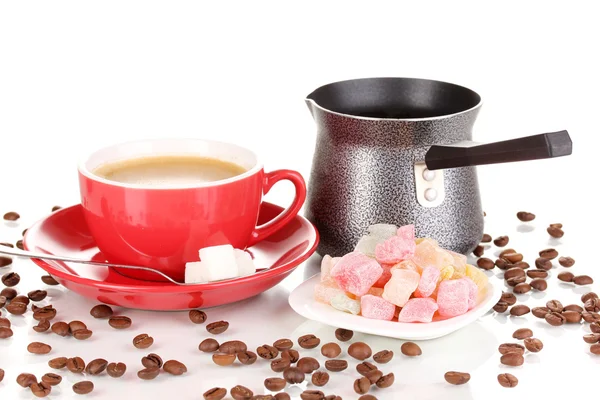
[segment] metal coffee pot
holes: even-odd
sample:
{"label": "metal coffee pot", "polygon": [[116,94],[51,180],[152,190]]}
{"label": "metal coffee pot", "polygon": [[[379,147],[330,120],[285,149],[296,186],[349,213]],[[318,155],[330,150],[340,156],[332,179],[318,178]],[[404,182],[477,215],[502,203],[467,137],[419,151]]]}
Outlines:
{"label": "metal coffee pot", "polygon": [[484,221],[475,165],[480,165],[550,158],[571,155],[572,143],[567,131],[548,133],[488,144],[471,143],[472,129],[481,106],[481,97],[470,89],[446,82],[408,78],[369,78],[337,82],[320,87],[307,96],[306,102],[315,120],[318,133],[309,184],[305,215],[318,229],[321,239],[317,253],[338,256],[351,252],[369,225],[379,223],[402,225],[414,224],[417,237],[432,237],[443,247],[464,254],[473,250],[482,238]]}

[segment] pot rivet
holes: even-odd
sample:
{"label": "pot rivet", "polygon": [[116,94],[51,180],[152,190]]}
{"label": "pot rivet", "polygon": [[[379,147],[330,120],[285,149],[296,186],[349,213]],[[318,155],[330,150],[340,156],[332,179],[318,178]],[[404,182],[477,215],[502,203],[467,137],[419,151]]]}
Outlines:
{"label": "pot rivet", "polygon": [[423,174],[423,179],[426,181],[430,181],[434,180],[436,175],[435,171],[427,170],[429,169],[424,169]]}
{"label": "pot rivet", "polygon": [[434,201],[437,197],[437,192],[435,189],[431,188],[430,188],[425,191],[425,199],[428,201]]}

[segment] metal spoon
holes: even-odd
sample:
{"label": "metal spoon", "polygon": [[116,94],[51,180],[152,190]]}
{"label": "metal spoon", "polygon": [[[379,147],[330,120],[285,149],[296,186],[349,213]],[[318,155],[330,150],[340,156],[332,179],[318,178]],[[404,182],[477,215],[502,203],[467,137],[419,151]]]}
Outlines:
{"label": "metal spoon", "polygon": [[[157,274],[174,284],[181,286],[197,285],[200,283],[183,283],[177,281],[160,271],[152,268],[147,267],[126,265],[107,263],[97,262],[69,257],[52,255],[52,254],[37,253],[16,248],[11,248],[0,244],[0,254],[3,254],[34,259],[50,260],[76,263],[94,266],[109,267],[138,270],[150,272]],[[212,281],[205,283],[210,283],[227,281],[239,278],[237,277]],[[262,271],[265,269],[257,270],[257,272]]]}

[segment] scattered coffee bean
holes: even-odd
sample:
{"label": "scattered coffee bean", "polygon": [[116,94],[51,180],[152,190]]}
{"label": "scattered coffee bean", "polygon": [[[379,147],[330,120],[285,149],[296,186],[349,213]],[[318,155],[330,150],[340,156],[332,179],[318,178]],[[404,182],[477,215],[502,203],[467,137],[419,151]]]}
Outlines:
{"label": "scattered coffee bean", "polygon": [[526,270],[530,268],[530,264],[524,261],[518,261],[513,264],[512,263],[513,267],[520,268],[524,270]]}
{"label": "scattered coffee bean", "polygon": [[11,323],[9,319],[1,317],[0,318],[0,327],[4,327],[9,328],[11,327]]}
{"label": "scattered coffee bean", "polygon": [[482,257],[477,260],[477,266],[485,270],[489,270],[493,269],[495,265],[493,261],[491,259],[483,257]]}
{"label": "scattered coffee bean", "polygon": [[373,355],[373,360],[377,363],[381,364],[385,364],[392,360],[392,359],[394,355],[393,351],[386,350],[382,350]]}
{"label": "scattered coffee bean", "polygon": [[21,387],[26,388],[30,387],[32,384],[37,383],[37,379],[34,374],[26,373],[22,373],[17,376],[16,381]]}
{"label": "scattered coffee bean", "polygon": [[315,358],[309,357],[304,357],[299,359],[296,366],[303,372],[306,374],[310,374],[320,368],[320,364],[319,363]]}
{"label": "scattered coffee bean", "polygon": [[566,318],[559,312],[553,312],[546,314],[545,319],[547,323],[553,326],[560,326],[564,324],[566,320]]}
{"label": "scattered coffee bean", "polygon": [[28,297],[31,301],[35,301],[36,302],[44,300],[47,296],[47,291],[43,290],[33,290],[28,293]]}
{"label": "scattered coffee bean", "polygon": [[46,373],[46,374],[42,376],[41,380],[51,386],[55,386],[59,384],[62,380],[62,378],[60,375],[52,373]]}
{"label": "scattered coffee bean", "polygon": [[206,321],[207,317],[207,315],[204,311],[198,310],[192,310],[190,311],[189,312],[189,318],[192,323],[197,324],[202,324]]}
{"label": "scattered coffee bean", "polygon": [[323,392],[322,391],[314,390],[304,390],[300,395],[301,400],[323,400],[325,396]]}
{"label": "scattered coffee bean", "polygon": [[507,311],[508,307],[508,305],[507,303],[503,301],[500,301],[494,305],[493,310],[499,313],[503,313]]}
{"label": "scattered coffee bean", "polygon": [[[275,400],[291,400],[291,398],[289,394],[284,392],[281,392],[276,394],[273,398]],[[327,396],[323,399],[325,400],[343,400],[338,396]],[[273,400],[271,399],[263,399],[266,400]],[[260,399],[253,399],[256,400],[262,400]]]}
{"label": "scattered coffee bean", "polygon": [[66,367],[67,362],[67,358],[65,357],[58,357],[52,359],[48,361],[48,366],[53,369],[61,369]]}
{"label": "scattered coffee bean", "polygon": [[227,394],[227,390],[224,388],[220,388],[216,387],[211,389],[210,389],[203,394],[203,398],[206,400],[220,400],[224,398]]}
{"label": "scattered coffee bean", "polygon": [[492,237],[488,234],[485,234],[484,232],[481,242],[484,243],[488,243],[492,241]]}
{"label": "scattered coffee bean", "polygon": [[268,378],[264,380],[264,385],[267,390],[274,392],[276,392],[284,389],[286,385],[286,380],[282,378],[276,377],[271,377],[273,378]]}
{"label": "scattered coffee bean", "polygon": [[516,296],[512,293],[508,292],[503,292],[501,296],[501,301],[503,301],[507,303],[508,305],[512,305],[516,304],[517,300]]}
{"label": "scattered coffee bean", "polygon": [[509,237],[507,236],[500,236],[495,239],[494,239],[493,243],[498,247],[503,247],[507,245],[509,241]]}
{"label": "scattered coffee bean", "polygon": [[531,329],[527,328],[520,328],[522,329],[518,329],[513,333],[512,337],[516,339],[521,340],[532,337],[533,333]]}
{"label": "scattered coffee bean", "polygon": [[450,371],[445,373],[444,377],[447,382],[454,385],[459,385],[466,384],[470,379],[470,374],[468,373],[454,371]]}
{"label": "scattered coffee bean", "polygon": [[355,342],[350,345],[348,349],[348,354],[352,357],[358,360],[362,361],[372,356],[372,351],[370,347],[366,343],[362,342]]}
{"label": "scattered coffee bean", "polygon": [[376,382],[376,386],[381,389],[386,388],[392,386],[395,380],[395,377],[393,373],[389,373],[389,374],[383,376]]}
{"label": "scattered coffee bean", "polygon": [[549,226],[547,229],[548,234],[554,238],[562,238],[564,235],[564,231],[561,229],[557,227]]}
{"label": "scattered coffee bean", "polygon": [[581,314],[584,321],[590,323],[596,322],[596,321],[600,320],[600,314],[593,312],[583,311]]}
{"label": "scattered coffee bean", "polygon": [[525,277],[526,274],[524,270],[517,268],[514,267],[509,269],[504,272],[504,279],[506,280],[517,277]]}
{"label": "scattered coffee bean", "polygon": [[546,307],[552,312],[562,312],[563,308],[564,308],[561,302],[557,300],[551,300],[546,302]]}
{"label": "scattered coffee bean", "polygon": [[50,322],[46,320],[41,320],[43,321],[39,321],[37,325],[33,326],[33,330],[39,333],[44,332],[46,332],[50,327]]}
{"label": "scattered coffee bean", "polygon": [[15,244],[16,247],[22,250],[24,250],[23,241],[24,240],[18,240]]}
{"label": "scattered coffee bean", "polygon": [[326,357],[329,358],[334,358],[338,357],[341,353],[341,349],[339,345],[336,343],[331,342],[322,346],[321,350],[321,354]]}
{"label": "scattered coffee bean", "polygon": [[557,277],[560,280],[564,282],[572,282],[574,277],[574,274],[570,272],[566,271],[564,272],[560,272]]}
{"label": "scattered coffee bean", "polygon": [[530,312],[530,308],[528,306],[521,304],[513,306],[510,310],[510,314],[513,316],[522,316]]}
{"label": "scattered coffee bean", "polygon": [[586,311],[593,312],[599,312],[600,310],[600,299],[596,298],[592,298],[588,300],[584,303],[584,307]]}
{"label": "scattered coffee bean", "polygon": [[[513,290],[515,294],[523,294],[528,292],[531,291],[532,287],[529,283],[523,282],[516,285],[515,286]],[[542,280],[540,281],[546,284],[546,281]]]}
{"label": "scattered coffee bean", "polygon": [[371,384],[370,380],[366,377],[362,377],[355,380],[353,387],[355,392],[358,394],[364,394],[368,392],[370,388]]}
{"label": "scattered coffee bean", "polygon": [[584,303],[591,298],[598,298],[598,296],[596,293],[592,292],[588,292],[588,293],[582,295],[581,298],[581,302]]}
{"label": "scattered coffee bean", "polygon": [[352,330],[342,329],[344,328],[339,328],[335,330],[335,335],[337,339],[338,340],[344,342],[351,340],[353,336],[354,332]]}
{"label": "scattered coffee bean", "polygon": [[31,385],[29,387],[33,395],[37,397],[42,398],[48,396],[51,392],[51,385],[47,383],[42,381],[43,382],[38,382],[34,383]]}
{"label": "scattered coffee bean", "polygon": [[71,372],[75,373],[79,373],[83,372],[85,368],[85,364],[84,360],[80,357],[74,357],[68,359],[66,365],[67,369]]}
{"label": "scattered coffee bean", "polygon": [[187,368],[184,364],[179,361],[175,360],[169,360],[164,363],[163,368],[164,371],[172,375],[174,375],[178,376],[183,374],[187,372]]}
{"label": "scattered coffee bean", "polygon": [[540,269],[535,269],[527,271],[527,276],[533,279],[545,279],[548,277],[548,273],[546,270]]}
{"label": "scattered coffee bean", "polygon": [[553,223],[549,224],[550,227],[554,227],[561,228],[563,227],[563,224],[561,223]]}
{"label": "scattered coffee bean", "polygon": [[0,370],[0,382],[2,382],[4,378],[5,374],[5,372],[1,367]]}
{"label": "scattered coffee bean", "polygon": [[8,312],[13,315],[22,315],[26,313],[27,309],[27,304],[20,302],[12,302],[8,304],[5,307]]}
{"label": "scattered coffee bean", "polygon": [[224,332],[228,329],[229,325],[230,324],[226,321],[217,321],[206,325],[206,329],[209,333],[214,334],[220,334]]}
{"label": "scattered coffee bean", "polygon": [[524,283],[526,280],[526,279],[525,275],[521,276],[518,276],[510,278],[506,280],[507,285],[514,287],[520,283]]}
{"label": "scattered coffee bean", "polygon": [[155,353],[151,353],[141,359],[141,362],[143,366],[147,368],[151,368],[155,367],[160,369],[163,365],[163,361],[161,357]]}
{"label": "scattered coffee bean", "polygon": [[573,258],[569,257],[559,257],[558,261],[561,266],[568,268],[572,267],[575,263],[575,261]]}
{"label": "scattered coffee bean", "polygon": [[524,354],[525,348],[523,345],[516,343],[505,343],[500,345],[498,349],[500,353],[504,355],[504,354],[513,353]]}
{"label": "scattered coffee bean", "polygon": [[0,291],[0,296],[6,297],[5,298],[9,301],[13,299],[17,296],[17,291],[13,288],[5,288]]}
{"label": "scattered coffee bean", "polygon": [[59,283],[50,275],[45,275],[41,277],[42,282],[43,282],[48,285],[58,285]]}
{"label": "scattered coffee bean", "polygon": [[570,304],[572,305],[568,305],[563,308],[563,311],[574,311],[576,312],[581,313],[584,311],[583,307],[580,306],[575,304]]}
{"label": "scattered coffee bean", "polygon": [[593,333],[591,334],[587,334],[583,336],[583,339],[586,343],[591,344],[597,343],[600,342],[600,333]]}
{"label": "scattered coffee bean", "polygon": [[212,355],[212,359],[214,363],[220,366],[228,366],[233,364],[236,358],[236,354],[219,353],[215,353]]}
{"label": "scattered coffee bean", "polygon": [[79,329],[73,332],[72,331],[72,335],[75,339],[80,340],[86,340],[90,338],[93,334],[93,332],[91,330],[87,329]]}
{"label": "scattered coffee bean", "polygon": [[109,318],[113,315],[113,311],[111,307],[107,305],[103,304],[101,304],[94,306],[90,311],[90,315],[98,319],[104,319]]}
{"label": "scattered coffee bean", "polygon": [[59,210],[63,207],[59,206],[53,206],[51,210],[51,212],[54,212]]}
{"label": "scattered coffee bean", "polygon": [[590,323],[590,330],[594,333],[600,333],[600,321],[597,321]]}
{"label": "scattered coffee bean", "polygon": [[308,349],[312,349],[317,347],[320,343],[320,339],[315,336],[316,335],[311,334],[307,334],[302,336],[298,338],[298,343],[301,348]]}
{"label": "scattered coffee bean", "polygon": [[502,373],[504,374],[499,374],[497,378],[499,383],[502,387],[511,388],[517,386],[518,382],[518,380],[514,375],[507,373]]}
{"label": "scattered coffee bean", "polygon": [[152,380],[156,378],[159,374],[160,373],[160,369],[156,367],[152,367],[148,368],[145,368],[137,372],[137,376],[141,379],[144,380]]}
{"label": "scattered coffee bean", "polygon": [[503,255],[502,257],[511,263],[516,264],[514,263],[522,262],[523,258],[523,255],[520,253],[515,253],[508,253]]}
{"label": "scattered coffee bean", "polygon": [[595,355],[600,355],[600,344],[594,344],[590,346],[590,352]]}
{"label": "scattered coffee bean", "polygon": [[38,321],[45,320],[51,320],[55,317],[57,312],[56,309],[54,309],[52,305],[48,305],[43,307],[35,309],[33,316],[34,319]]}
{"label": "scattered coffee bean", "polygon": [[238,352],[236,355],[241,364],[246,365],[251,365],[255,363],[257,359],[257,354],[251,351],[245,351],[241,352]]}
{"label": "scattered coffee bean", "polygon": [[[0,256],[0,268],[6,267],[12,264],[12,259],[8,257],[4,256]],[[9,247],[13,247],[12,245]]]}
{"label": "scattered coffee bean", "polygon": [[219,347],[219,343],[214,339],[212,338],[208,338],[204,340],[199,344],[199,350],[203,352],[214,352],[218,350],[220,346]]}
{"label": "scattered coffee bean", "polygon": [[52,349],[50,345],[40,342],[32,342],[27,346],[27,350],[29,353],[41,355],[39,354],[48,354],[51,350]]}
{"label": "scattered coffee bean", "polygon": [[537,258],[535,261],[536,268],[548,271],[551,269],[552,269],[552,261],[544,258]]}
{"label": "scattered coffee bean", "polygon": [[328,360],[326,361],[325,362],[325,368],[330,371],[333,372],[340,372],[348,368],[348,364],[346,360]]}
{"label": "scattered coffee bean", "polygon": [[134,346],[135,347],[139,349],[144,349],[148,348],[152,345],[154,341],[152,337],[147,334],[143,333],[138,335],[134,337],[132,342]]}
{"label": "scattered coffee bean", "polygon": [[59,322],[55,322],[51,327],[51,331],[56,334],[63,337],[67,336],[69,333],[69,327],[67,323],[60,321]]}
{"label": "scattered coffee bean", "polygon": [[520,221],[525,222],[529,222],[534,220],[536,216],[532,213],[524,211],[521,211],[517,213],[517,217]]}
{"label": "scattered coffee bean", "polygon": [[16,221],[21,218],[20,217],[19,213],[12,211],[11,211],[4,214],[3,219],[7,221]]}
{"label": "scattered coffee bean", "polygon": [[302,383],[305,379],[305,374],[299,368],[295,367],[289,367],[283,372],[283,376],[286,381],[291,384],[297,384]]}
{"label": "scattered coffee bean", "polygon": [[230,390],[230,394],[234,400],[249,400],[253,397],[253,392],[249,389],[245,387],[240,385],[236,385]]}
{"label": "scattered coffee bean", "polygon": [[111,316],[108,322],[111,327],[115,329],[125,329],[129,328],[132,324],[132,320],[128,317],[124,316]]}
{"label": "scattered coffee bean", "polygon": [[514,249],[510,248],[506,248],[499,253],[499,257],[504,259],[505,254],[514,253],[517,251]]}
{"label": "scattered coffee bean", "polygon": [[422,353],[421,349],[416,343],[410,342],[406,342],[401,345],[401,352],[406,356],[414,357],[415,356],[420,356]]}
{"label": "scattered coffee bean", "polygon": [[225,342],[218,347],[218,351],[222,353],[235,354],[239,352],[244,352],[247,350],[247,346],[244,342],[237,340],[232,340],[234,341],[229,341]]}
{"label": "scattered coffee bean", "polygon": [[28,305],[30,304],[30,300],[27,296],[21,295],[15,296],[12,300],[13,303],[18,302]]}
{"label": "scattered coffee bean", "polygon": [[0,296],[0,309],[3,308],[6,304],[8,300],[4,296]]}
{"label": "scattered coffee bean", "polygon": [[534,289],[538,291],[544,291],[547,289],[548,285],[546,280],[537,278],[539,279],[534,279],[530,282],[530,286]]}
{"label": "scattered coffee bean", "polygon": [[281,357],[283,358],[287,358],[289,359],[291,364],[292,364],[296,363],[299,359],[300,357],[298,351],[291,349],[287,350],[285,350],[281,352]]}
{"label": "scattered coffee bean", "polygon": [[104,359],[99,358],[93,360],[88,363],[85,369],[85,372],[90,375],[98,375],[105,371],[108,365],[108,361]]}
{"label": "scattered coffee bean", "polygon": [[577,285],[589,285],[593,283],[593,279],[590,276],[586,275],[578,275],[580,276],[575,276],[573,279],[573,283],[575,283]]}
{"label": "scattered coffee bean", "polygon": [[329,374],[326,372],[322,371],[318,371],[314,373],[313,374],[311,380],[313,384],[313,385],[321,387],[327,384],[329,380]]}
{"label": "scattered coffee bean", "polygon": [[543,344],[540,340],[536,338],[531,337],[525,339],[524,342],[525,347],[531,352],[538,352],[542,350],[543,348]]}
{"label": "scattered coffee bean", "polygon": [[76,331],[80,330],[87,329],[87,328],[86,324],[81,321],[75,320],[68,323],[70,333],[74,333]]}
{"label": "scattered coffee bean", "polygon": [[273,343],[273,347],[277,348],[280,351],[288,350],[292,348],[293,344],[292,340],[285,338],[277,340]]}
{"label": "scattered coffee bean", "polygon": [[551,260],[555,259],[559,255],[558,251],[553,248],[546,248],[548,249],[541,250],[539,253],[539,257],[545,259]]}
{"label": "scattered coffee bean", "polygon": [[20,281],[20,277],[18,273],[14,272],[11,272],[4,274],[1,279],[2,283],[6,286],[9,287],[13,287],[17,285]]}
{"label": "scattered coffee bean", "polygon": [[565,318],[565,322],[568,323],[580,323],[582,318],[582,316],[580,312],[574,311],[564,310],[563,309],[562,314]]}
{"label": "scattered coffee bean", "polygon": [[501,258],[498,258],[495,262],[495,266],[502,270],[504,270],[508,269],[512,267],[512,264],[508,262],[508,261]]}
{"label": "scattered coffee bean", "polygon": [[370,372],[378,369],[378,367],[371,363],[366,361],[362,361],[364,362],[358,364],[356,367],[357,372],[362,375],[365,376]]}
{"label": "scattered coffee bean", "polygon": [[81,381],[76,383],[72,386],[72,390],[77,394],[83,395],[88,394],[92,392],[94,388],[94,386],[93,382],[89,381]]}
{"label": "scattered coffee bean", "polygon": [[484,247],[480,245],[477,245],[475,249],[473,250],[473,254],[477,257],[479,257],[483,256],[484,252]]}
{"label": "scattered coffee bean", "polygon": [[259,347],[258,347],[256,352],[258,356],[264,359],[269,360],[275,359],[279,354],[279,351],[274,347],[266,344]]}
{"label": "scattered coffee bean", "polygon": [[[278,358],[271,361],[271,369],[275,372],[282,372],[289,367],[290,367],[291,363],[289,359],[287,358]],[[303,371],[306,372],[308,371]]]}
{"label": "scattered coffee bean", "polygon": [[383,372],[379,370],[374,370],[369,372],[364,376],[367,378],[368,378],[371,384],[376,384],[377,381],[383,376]]}
{"label": "scattered coffee bean", "polygon": [[501,356],[500,362],[505,365],[510,366],[519,366],[523,364],[524,363],[524,359],[523,355],[516,352],[511,352],[505,354]]}
{"label": "scattered coffee bean", "polygon": [[118,378],[124,375],[127,369],[126,364],[125,364],[121,362],[116,363],[112,362],[110,363],[109,363],[106,369],[108,375],[114,378]]}

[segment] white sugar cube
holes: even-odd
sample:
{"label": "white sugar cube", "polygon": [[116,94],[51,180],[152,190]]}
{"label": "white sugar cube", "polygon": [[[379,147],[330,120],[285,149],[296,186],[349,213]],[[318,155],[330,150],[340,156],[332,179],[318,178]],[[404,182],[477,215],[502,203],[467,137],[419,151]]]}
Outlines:
{"label": "white sugar cube", "polygon": [[199,262],[190,262],[186,263],[185,268],[185,283],[205,283],[209,281],[206,276],[205,269],[202,262]]}
{"label": "white sugar cube", "polygon": [[238,269],[238,276],[245,276],[253,274],[256,272],[256,268],[253,262],[251,255],[247,252],[239,249],[235,249],[234,252],[237,265]]}
{"label": "white sugar cube", "polygon": [[381,239],[386,240],[393,236],[397,235],[398,226],[391,224],[372,224],[367,229],[369,236],[377,237]]}
{"label": "white sugar cube", "polygon": [[207,247],[199,250],[199,256],[206,273],[206,277],[209,281],[213,281],[234,278],[238,276],[238,268],[233,247],[230,245],[221,245],[217,246]]}

